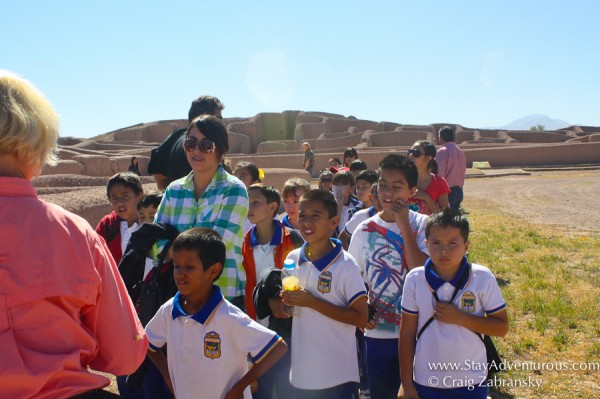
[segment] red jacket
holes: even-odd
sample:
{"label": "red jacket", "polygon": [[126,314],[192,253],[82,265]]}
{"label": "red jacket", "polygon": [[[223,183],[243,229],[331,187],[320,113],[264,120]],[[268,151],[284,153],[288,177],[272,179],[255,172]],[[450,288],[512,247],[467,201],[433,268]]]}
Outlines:
{"label": "red jacket", "polygon": [[120,263],[122,256],[120,222],[123,220],[112,210],[111,213],[103,217],[98,224],[95,230],[102,237],[103,237],[117,265]]}
{"label": "red jacket", "polygon": [[[252,233],[256,226],[245,234],[242,247],[243,263],[243,267],[246,274],[245,300],[246,312],[252,319],[256,320],[256,313],[253,301],[253,291],[257,283],[256,268],[253,254],[252,239]],[[274,219],[276,229],[279,227],[282,234],[280,234],[281,239],[274,251],[274,263],[277,268],[282,269],[283,263],[287,256],[295,247],[289,230],[285,228],[281,222]],[[273,238],[278,236],[277,231]]]}

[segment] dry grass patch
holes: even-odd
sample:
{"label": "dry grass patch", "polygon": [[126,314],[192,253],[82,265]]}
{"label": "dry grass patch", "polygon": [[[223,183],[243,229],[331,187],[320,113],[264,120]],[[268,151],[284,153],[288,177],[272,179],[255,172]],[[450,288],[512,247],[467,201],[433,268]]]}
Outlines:
{"label": "dry grass patch", "polygon": [[[505,386],[491,392],[493,398],[593,398],[600,389],[600,327],[599,314],[600,292],[600,236],[597,232],[574,235],[560,228],[532,224],[500,211],[490,202],[479,200],[466,200],[464,206],[470,211],[471,231],[469,260],[489,267],[497,278],[508,306],[511,330],[504,339],[495,339],[501,355],[509,363],[526,369],[508,370],[497,376]],[[539,382],[540,386],[530,386]]]}

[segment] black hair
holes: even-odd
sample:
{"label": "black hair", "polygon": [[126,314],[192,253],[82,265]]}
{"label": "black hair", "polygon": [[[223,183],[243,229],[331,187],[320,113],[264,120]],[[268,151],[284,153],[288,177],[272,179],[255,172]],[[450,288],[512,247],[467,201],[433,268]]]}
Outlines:
{"label": "black hair", "polygon": [[250,185],[247,190],[249,194],[251,190],[258,191],[266,198],[267,204],[270,204],[274,202],[278,205],[274,212],[273,217],[277,216],[277,212],[281,203],[281,196],[279,192],[275,187],[260,183]]}
{"label": "black hair", "polygon": [[[219,263],[223,266],[226,259],[226,249],[225,244],[222,240],[221,236],[214,230],[206,228],[196,227],[183,232],[173,241],[173,252],[184,250],[195,251],[202,264],[204,270],[206,270],[216,263]],[[217,275],[213,281],[215,281],[220,277],[223,268],[221,268],[221,272]]]}
{"label": "black hair", "polygon": [[199,116],[204,115],[210,115],[217,116],[218,111],[222,111],[225,107],[221,101],[216,97],[204,95],[199,97],[192,102],[188,114],[188,121],[190,122]]}
{"label": "black hair", "polygon": [[[426,140],[419,140],[414,143],[422,148],[425,156],[432,157],[428,163],[428,170],[433,174],[432,170],[435,169],[437,170],[437,162],[435,161],[435,157],[437,153],[436,147],[430,142]],[[433,173],[436,174],[438,173]]]}
{"label": "black hair", "polygon": [[332,157],[334,158],[329,159],[328,163],[330,164],[333,161],[337,163],[338,165],[342,165],[342,161],[337,157]]}
{"label": "black hair", "polygon": [[356,159],[351,163],[349,167],[350,171],[361,171],[369,169],[365,161],[358,159]]}
{"label": "black hair", "polygon": [[131,159],[130,163],[133,164],[133,161],[137,159],[136,155],[135,157],[134,155]]}
{"label": "black hair", "polygon": [[344,152],[343,157],[345,158],[349,156],[351,156],[355,158],[358,158],[357,150],[352,147],[348,147]]}
{"label": "black hair", "polygon": [[346,185],[355,186],[356,184],[355,179],[352,173],[348,170],[343,170],[345,171],[340,171],[335,174],[332,181],[333,185]]}
{"label": "black hair", "polygon": [[248,171],[252,182],[256,181],[260,182],[261,180],[259,176],[259,169],[257,165],[251,162],[243,161],[237,163],[233,171],[234,175],[236,171],[240,169],[244,169]]}
{"label": "black hair", "polygon": [[187,128],[186,137],[189,137],[191,128],[194,126],[207,138],[211,140],[215,143],[217,154],[221,157],[229,151],[228,133],[225,126],[220,119],[211,115],[201,115],[193,120]]}
{"label": "black hair", "polygon": [[307,201],[317,201],[321,203],[326,209],[330,219],[337,216],[338,207],[334,196],[331,192],[319,189],[312,189],[303,194],[301,198],[300,197],[300,202]]}
{"label": "black hair", "polygon": [[455,134],[454,129],[449,126],[443,126],[443,127],[439,129],[438,136],[438,137],[443,139],[446,142],[454,142],[455,140]]}
{"label": "black hair", "polygon": [[399,171],[403,174],[407,181],[409,187],[411,188],[416,186],[418,182],[418,171],[416,166],[412,160],[405,156],[397,154],[389,154],[380,161],[379,168],[379,175],[381,179],[381,170],[395,170]]}
{"label": "black hair", "polygon": [[137,209],[139,210],[143,207],[151,207],[158,208],[162,200],[164,193],[164,191],[159,191],[155,192],[152,192],[145,195],[143,197],[138,203],[137,205]]}
{"label": "black hair", "polygon": [[459,211],[451,208],[446,208],[441,211],[431,214],[427,219],[425,233],[427,239],[429,238],[432,228],[436,227],[445,228],[451,227],[458,228],[465,242],[468,241],[470,229],[469,226],[469,222],[466,216]]}
{"label": "black hair", "polygon": [[114,175],[108,180],[106,189],[108,199],[110,199],[110,190],[116,185],[122,185],[133,190],[136,195],[137,195],[143,192],[143,189],[141,181],[138,175],[130,172],[121,172]]}
{"label": "black hair", "polygon": [[371,187],[371,194],[373,197],[373,195],[378,197],[378,182],[374,182]]}
{"label": "black hair", "polygon": [[358,180],[363,180],[369,182],[371,185],[377,182],[378,178],[377,172],[368,170],[362,170],[355,178],[356,182],[358,182]]}

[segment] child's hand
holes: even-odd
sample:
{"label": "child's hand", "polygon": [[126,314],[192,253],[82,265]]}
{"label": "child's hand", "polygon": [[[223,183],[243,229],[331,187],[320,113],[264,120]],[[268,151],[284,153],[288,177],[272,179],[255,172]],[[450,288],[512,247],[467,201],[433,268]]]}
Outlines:
{"label": "child's hand", "polygon": [[406,200],[399,199],[394,202],[394,203],[391,209],[391,211],[394,216],[397,223],[403,221],[408,221],[409,210],[408,201]]}
{"label": "child's hand", "polygon": [[303,288],[292,291],[283,291],[282,296],[284,304],[292,306],[297,306],[310,307],[311,302],[313,298],[314,298],[312,294],[307,291]]}
{"label": "child's hand", "polygon": [[401,384],[400,388],[398,392],[397,397],[399,399],[419,399],[419,397],[416,391],[413,386],[409,388],[410,387],[406,387],[406,391],[404,384]]}
{"label": "child's hand", "polygon": [[270,298],[268,301],[268,305],[275,318],[287,318],[291,317],[289,314],[284,311],[284,307],[283,302],[281,298]]}
{"label": "child's hand", "polygon": [[434,309],[434,316],[435,320],[436,320],[450,324],[454,324],[461,325],[462,321],[463,312],[454,305],[449,303],[443,302],[438,302]]}

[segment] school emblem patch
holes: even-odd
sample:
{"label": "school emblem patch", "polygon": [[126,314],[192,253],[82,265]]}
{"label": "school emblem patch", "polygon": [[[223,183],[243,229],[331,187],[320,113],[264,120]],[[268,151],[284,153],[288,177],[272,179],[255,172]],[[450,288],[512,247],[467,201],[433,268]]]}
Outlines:
{"label": "school emblem patch", "polygon": [[220,335],[213,331],[206,334],[204,340],[204,352],[205,356],[212,359],[219,358],[221,355],[221,342]]}
{"label": "school emblem patch", "polygon": [[328,293],[331,291],[332,273],[327,271],[321,274],[320,274],[318,282],[318,291],[322,293]]}
{"label": "school emblem patch", "polygon": [[475,303],[476,299],[474,293],[470,291],[466,291],[462,294],[461,301],[461,306],[463,311],[468,313],[472,313],[475,312]]}

